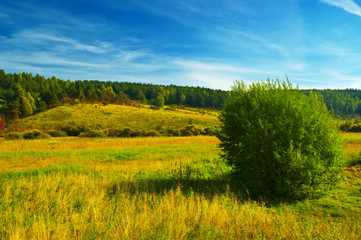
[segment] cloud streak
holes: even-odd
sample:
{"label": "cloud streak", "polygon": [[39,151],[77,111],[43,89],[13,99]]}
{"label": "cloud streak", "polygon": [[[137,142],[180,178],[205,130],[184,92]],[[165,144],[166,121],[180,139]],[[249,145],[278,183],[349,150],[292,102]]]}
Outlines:
{"label": "cloud streak", "polygon": [[38,46],[42,45],[51,46],[60,46],[61,43],[65,48],[65,46],[71,51],[77,50],[82,51],[87,51],[93,53],[104,53],[108,51],[111,44],[106,42],[100,42],[96,45],[92,45],[81,43],[74,39],[67,37],[63,37],[56,33],[45,33],[45,30],[38,29],[34,29],[30,30],[25,30],[15,34],[14,36],[3,41],[7,44],[28,46],[30,42],[32,46]]}
{"label": "cloud streak", "polygon": [[361,7],[354,2],[355,1],[349,0],[320,0],[321,2],[338,7],[343,9],[348,12],[356,15],[361,16]]}

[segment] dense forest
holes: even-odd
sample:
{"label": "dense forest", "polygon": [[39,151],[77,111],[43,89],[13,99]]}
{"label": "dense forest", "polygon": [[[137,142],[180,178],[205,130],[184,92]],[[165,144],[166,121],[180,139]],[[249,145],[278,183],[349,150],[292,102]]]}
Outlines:
{"label": "dense forest", "polygon": [[[133,101],[138,101],[145,104],[151,104],[158,108],[167,105],[181,105],[191,107],[221,109],[231,92],[198,87],[188,87],[171,85],[167,86],[159,85],[137,83],[88,80],[77,81],[63,80],[59,79],[54,76],[51,78],[46,78],[37,74],[35,77],[32,73],[7,73],[3,70],[0,70],[0,108],[1,124],[10,123],[14,120],[32,115],[38,112],[64,104],[86,103],[121,104],[131,105]],[[340,90],[328,90],[311,90],[323,98],[330,111],[334,112],[336,116],[344,118],[348,116],[361,116],[361,90],[352,89]],[[303,90],[307,95],[310,90]]]}
{"label": "dense forest", "polygon": [[[350,117],[352,118],[356,116],[361,116],[361,90],[357,89],[348,89],[342,90],[336,89],[334,90],[328,89],[324,90],[311,90],[315,93],[319,96],[323,98],[326,105],[331,112],[334,112],[335,115],[343,118]],[[304,90],[307,95],[310,91],[310,90]]]}

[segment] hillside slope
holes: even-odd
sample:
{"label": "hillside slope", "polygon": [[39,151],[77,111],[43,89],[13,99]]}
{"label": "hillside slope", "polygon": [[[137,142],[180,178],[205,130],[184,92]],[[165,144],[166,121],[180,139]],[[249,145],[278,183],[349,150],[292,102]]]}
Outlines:
{"label": "hillside slope", "polygon": [[118,105],[101,105],[79,104],[74,106],[68,105],[57,107],[35,115],[22,119],[16,124],[19,129],[38,129],[42,130],[59,129],[66,125],[80,125],[98,129],[115,128],[130,128],[136,130],[158,130],[168,128],[180,129],[185,127],[191,122],[203,128],[212,127],[219,124],[217,111],[201,112],[194,109],[153,110],[146,106],[141,107]]}

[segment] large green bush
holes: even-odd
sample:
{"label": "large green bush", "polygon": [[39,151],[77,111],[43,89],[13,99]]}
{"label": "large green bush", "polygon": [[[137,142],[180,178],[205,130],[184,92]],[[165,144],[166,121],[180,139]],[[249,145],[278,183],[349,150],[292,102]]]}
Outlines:
{"label": "large green bush", "polygon": [[290,83],[282,81],[272,81],[253,83],[249,85],[236,81],[232,89],[232,93],[221,114],[220,119],[222,123],[222,128],[219,136],[224,158],[234,171],[235,181],[247,190],[252,197],[281,198],[293,199],[316,196],[334,185],[339,179],[339,171],[344,159],[340,134],[334,121],[323,102],[312,93],[307,97],[297,89],[292,88]]}

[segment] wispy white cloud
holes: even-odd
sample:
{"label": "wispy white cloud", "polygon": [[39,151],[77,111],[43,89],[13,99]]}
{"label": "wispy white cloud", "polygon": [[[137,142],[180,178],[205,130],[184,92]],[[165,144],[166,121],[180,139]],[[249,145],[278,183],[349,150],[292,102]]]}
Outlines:
{"label": "wispy white cloud", "polygon": [[208,59],[194,61],[196,60],[180,59],[175,59],[173,62],[176,67],[178,68],[184,79],[189,79],[189,81],[196,82],[197,85],[214,88],[220,89],[229,90],[231,86],[235,80],[243,80],[247,81],[254,80],[265,80],[271,75],[279,75],[280,72],[273,70],[271,71],[266,69],[258,68],[251,67],[234,64],[230,64],[226,62],[218,61],[212,61]]}
{"label": "wispy white cloud", "polygon": [[144,50],[120,50],[118,54],[116,54],[116,58],[120,59],[123,61],[128,62],[132,62],[137,60],[146,58],[151,57],[155,57],[155,55]]}
{"label": "wispy white cloud", "polygon": [[348,12],[356,15],[361,16],[361,8],[358,4],[351,0],[320,0],[320,1],[328,4],[331,5],[341,8]]}
{"label": "wispy white cloud", "polygon": [[82,61],[78,60],[76,61],[62,57],[59,57],[51,53],[47,52],[32,52],[34,53],[26,52],[19,52],[15,55],[10,52],[3,52],[2,55],[7,62],[0,61],[3,65],[8,65],[6,64],[12,63],[21,64],[31,66],[41,65],[46,66],[60,66],[65,68],[74,67],[80,67],[99,68],[103,68],[107,66],[104,64],[99,64]]}
{"label": "wispy white cloud", "polygon": [[197,61],[182,59],[177,59],[173,62],[178,66],[180,66],[186,69],[190,69],[199,71],[220,72],[227,72],[248,73],[258,73],[265,74],[270,72],[259,69],[242,67],[241,67],[233,65],[220,62],[215,62]]}
{"label": "wispy white cloud", "polygon": [[103,53],[108,51],[111,44],[106,42],[97,42],[97,45],[91,45],[82,43],[74,39],[67,37],[62,36],[56,32],[50,33],[49,32],[45,33],[42,29],[30,29],[21,31],[6,39],[5,42],[7,44],[13,44],[19,46],[29,46],[30,44],[33,46],[39,45],[43,45],[59,47],[59,44],[64,44],[60,47],[63,49],[67,48],[70,51],[78,50],[81,51],[86,51],[94,53]]}

